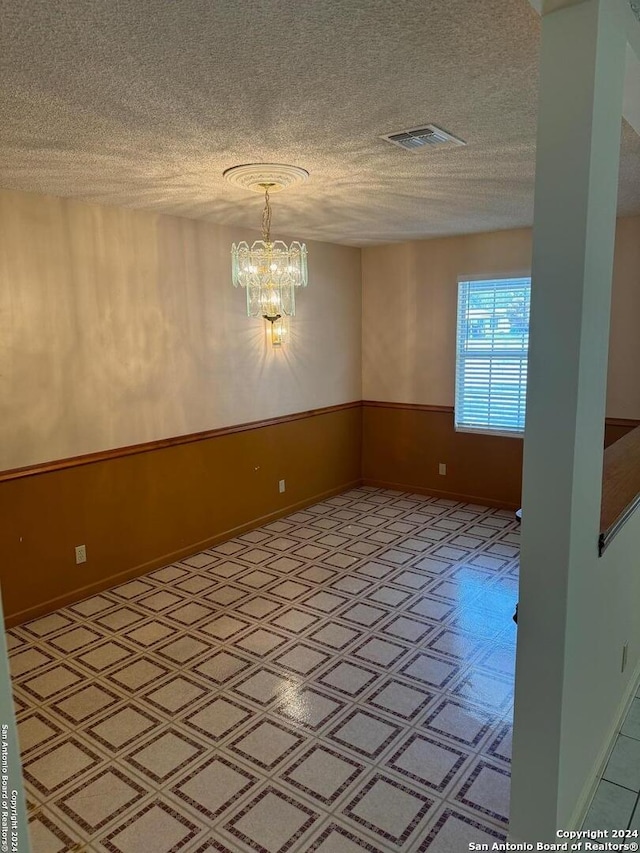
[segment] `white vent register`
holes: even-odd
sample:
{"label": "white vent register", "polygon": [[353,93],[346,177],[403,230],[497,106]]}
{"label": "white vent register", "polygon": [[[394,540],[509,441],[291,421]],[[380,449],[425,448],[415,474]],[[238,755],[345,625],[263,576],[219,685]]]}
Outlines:
{"label": "white vent register", "polygon": [[457,146],[463,146],[467,143],[435,125],[426,125],[422,127],[410,129],[381,136],[380,138],[403,149],[414,152],[430,148],[437,148]]}

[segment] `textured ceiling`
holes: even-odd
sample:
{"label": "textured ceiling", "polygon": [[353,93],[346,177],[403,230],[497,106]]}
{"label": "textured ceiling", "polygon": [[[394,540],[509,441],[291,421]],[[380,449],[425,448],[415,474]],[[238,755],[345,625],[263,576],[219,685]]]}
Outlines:
{"label": "textured ceiling", "polygon": [[[427,236],[518,227],[532,222],[539,19],[526,0],[216,0],[0,0],[0,186],[259,228],[261,198],[228,185],[222,178],[223,170],[235,164],[266,161],[296,164],[311,172],[310,182],[274,197],[273,233],[359,245]],[[411,154],[380,140],[378,135],[433,122],[469,142],[466,147]],[[640,138],[625,124],[620,187],[620,213],[640,212]]]}

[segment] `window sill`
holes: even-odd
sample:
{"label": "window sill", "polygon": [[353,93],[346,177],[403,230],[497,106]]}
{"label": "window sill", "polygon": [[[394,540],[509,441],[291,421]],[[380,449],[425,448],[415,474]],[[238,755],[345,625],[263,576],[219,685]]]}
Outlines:
{"label": "window sill", "polygon": [[524,432],[518,432],[494,429],[475,427],[464,427],[455,425],[455,432],[477,434],[492,436],[522,439],[524,438]]}

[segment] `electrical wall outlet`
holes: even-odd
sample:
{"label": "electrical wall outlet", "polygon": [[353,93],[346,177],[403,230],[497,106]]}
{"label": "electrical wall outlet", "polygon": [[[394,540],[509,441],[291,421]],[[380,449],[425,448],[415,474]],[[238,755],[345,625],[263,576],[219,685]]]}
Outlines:
{"label": "electrical wall outlet", "polygon": [[83,544],[75,547],[75,552],[76,564],[84,563],[87,561],[86,546]]}
{"label": "electrical wall outlet", "polygon": [[624,643],[622,650],[621,667],[621,672],[624,672],[626,668],[628,659],[628,643]]}
{"label": "electrical wall outlet", "polygon": [[279,488],[279,493],[284,493],[286,490],[286,484],[284,479],[280,479],[278,484]]}
{"label": "electrical wall outlet", "polygon": [[445,476],[447,472],[446,469],[447,468],[446,463],[439,463],[439,475]]}

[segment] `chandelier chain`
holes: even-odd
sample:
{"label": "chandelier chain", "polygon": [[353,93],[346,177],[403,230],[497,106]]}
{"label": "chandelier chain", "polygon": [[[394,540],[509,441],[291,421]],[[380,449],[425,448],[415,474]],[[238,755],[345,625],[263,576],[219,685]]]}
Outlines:
{"label": "chandelier chain", "polygon": [[271,208],[269,200],[269,189],[267,185],[265,188],[265,205],[262,217],[262,234],[264,242],[268,243],[270,242],[271,212]]}

